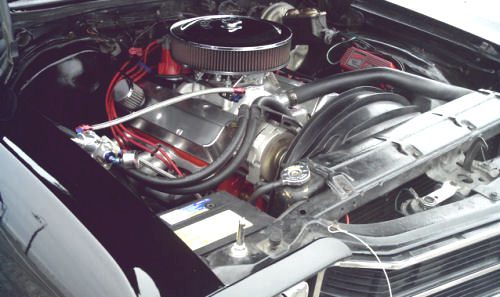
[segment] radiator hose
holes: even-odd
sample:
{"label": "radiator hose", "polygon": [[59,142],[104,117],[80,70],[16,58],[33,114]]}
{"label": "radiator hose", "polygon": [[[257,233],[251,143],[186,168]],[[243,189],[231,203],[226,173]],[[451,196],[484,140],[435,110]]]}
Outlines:
{"label": "radiator hose", "polygon": [[421,95],[435,99],[450,101],[474,91],[461,87],[455,86],[394,69],[378,67],[360,70],[347,72],[330,76],[290,89],[287,93],[291,106],[303,103],[326,94],[337,92],[341,92],[359,86],[387,84],[403,90],[413,95]]}

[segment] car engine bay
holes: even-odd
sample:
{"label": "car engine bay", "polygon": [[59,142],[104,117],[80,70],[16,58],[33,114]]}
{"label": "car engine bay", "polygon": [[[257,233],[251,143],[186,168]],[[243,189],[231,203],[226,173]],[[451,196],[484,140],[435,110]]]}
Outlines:
{"label": "car engine bay", "polygon": [[[336,2],[275,2],[207,1],[178,3],[165,1],[160,8],[145,6],[144,11],[134,10],[119,13],[95,12],[68,20],[68,27],[35,28],[19,32],[21,66],[10,76],[16,94],[56,124],[63,133],[141,200],[147,208],[164,222],[201,258],[225,285],[234,283],[318,239],[331,236],[346,240],[353,254],[326,271],[335,281],[360,269],[376,273],[377,296],[388,296],[385,280],[391,278],[390,293],[410,294],[405,286],[398,286],[396,272],[446,254],[423,257],[419,263],[414,257],[447,246],[446,239],[462,237],[477,226],[496,223],[493,216],[476,217],[479,212],[490,213],[500,197],[500,115],[498,63],[458,54],[451,45],[438,47],[436,39],[424,44],[410,36],[396,41],[397,34],[385,34],[391,29],[375,15],[339,0],[335,8],[324,4]],[[368,296],[358,291],[334,284],[320,296]],[[341,232],[363,235],[381,258],[374,259],[363,244]],[[476,216],[472,224],[466,216]]]}

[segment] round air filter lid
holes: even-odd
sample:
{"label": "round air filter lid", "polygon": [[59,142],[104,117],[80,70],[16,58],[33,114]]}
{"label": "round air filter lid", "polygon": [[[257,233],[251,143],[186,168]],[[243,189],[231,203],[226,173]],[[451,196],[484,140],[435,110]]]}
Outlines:
{"label": "round air filter lid", "polygon": [[179,21],[171,26],[171,47],[173,58],[178,62],[206,72],[231,74],[270,71],[283,67],[288,63],[292,32],[286,26],[276,23],[244,16],[218,15],[214,16],[207,16]]}

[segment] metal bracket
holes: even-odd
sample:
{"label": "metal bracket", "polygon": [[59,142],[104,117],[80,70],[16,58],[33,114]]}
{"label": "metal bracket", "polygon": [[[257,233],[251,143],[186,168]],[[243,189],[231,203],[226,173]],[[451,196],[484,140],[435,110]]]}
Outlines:
{"label": "metal bracket", "polygon": [[328,178],[327,183],[331,190],[337,192],[340,196],[341,197],[345,197],[351,194],[355,191],[355,189],[351,182],[353,179],[347,175],[343,173],[339,173],[337,174],[332,176]]}
{"label": "metal bracket", "polygon": [[417,198],[421,204],[427,207],[434,207],[445,201],[450,198],[458,192],[459,188],[453,181],[447,181],[442,184],[441,188],[438,189],[429,194],[422,197]]}
{"label": "metal bracket", "polygon": [[494,201],[496,201],[500,200],[500,194],[493,189],[487,185],[480,185],[475,188],[474,189],[475,192],[485,197]]}

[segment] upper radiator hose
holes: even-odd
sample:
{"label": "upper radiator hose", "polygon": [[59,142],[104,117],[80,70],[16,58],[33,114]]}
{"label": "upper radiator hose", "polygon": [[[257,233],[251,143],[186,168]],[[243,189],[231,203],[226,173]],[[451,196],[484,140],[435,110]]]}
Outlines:
{"label": "upper radiator hose", "polygon": [[296,105],[329,93],[340,92],[356,87],[364,85],[374,85],[387,84],[402,89],[410,94],[426,96],[435,99],[449,101],[473,92],[472,90],[447,84],[405,72],[388,68],[376,67],[366,69],[348,72],[334,75],[323,78],[301,86],[290,89],[287,93],[291,106]]}

